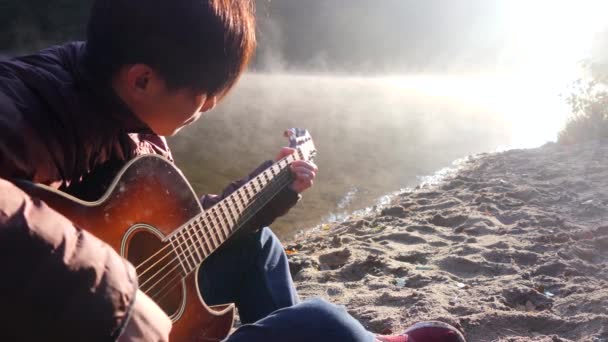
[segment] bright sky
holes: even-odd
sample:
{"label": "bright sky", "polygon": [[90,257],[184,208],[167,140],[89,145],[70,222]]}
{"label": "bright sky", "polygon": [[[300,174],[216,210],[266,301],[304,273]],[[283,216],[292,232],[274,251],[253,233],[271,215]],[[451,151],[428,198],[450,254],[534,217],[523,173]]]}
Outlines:
{"label": "bright sky", "polygon": [[397,85],[406,89],[415,89],[432,95],[454,97],[489,108],[494,112],[511,118],[512,127],[504,129],[512,129],[514,133],[510,145],[502,148],[534,147],[556,139],[557,133],[563,126],[569,114],[569,108],[564,102],[560,94],[567,94],[567,87],[570,82],[582,76],[580,65],[580,61],[589,55],[595,33],[602,32],[608,25],[608,0],[511,0],[506,3],[505,14],[510,33],[505,52],[504,59],[517,62],[511,64],[509,72],[500,71],[467,77],[431,75],[390,79]]}
{"label": "bright sky", "polygon": [[[576,76],[578,61],[589,56],[591,45],[595,34],[608,26],[608,0],[512,0],[507,2],[505,10],[505,15],[509,24],[510,40],[508,50],[515,54],[522,56],[521,67],[524,71],[545,73],[547,77],[553,77]],[[554,72],[561,69],[559,73]]]}

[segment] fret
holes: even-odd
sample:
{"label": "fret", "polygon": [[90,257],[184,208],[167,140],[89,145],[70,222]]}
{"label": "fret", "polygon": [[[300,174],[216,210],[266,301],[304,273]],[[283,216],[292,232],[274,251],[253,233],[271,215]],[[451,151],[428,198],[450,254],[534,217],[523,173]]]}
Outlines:
{"label": "fret", "polygon": [[[192,247],[194,251],[195,252],[191,253],[196,265],[200,264],[204,259],[200,253],[199,249],[197,246],[196,240],[194,239],[194,235],[192,231],[194,227],[194,225],[193,227],[194,222],[187,226],[186,227],[186,231],[192,243]],[[196,256],[198,256],[198,260],[197,261]]]}
{"label": "fret", "polygon": [[208,255],[212,253],[213,249],[209,242],[210,238],[210,234],[208,230],[211,225],[213,224],[212,219],[209,213],[210,212],[205,212],[204,218],[203,219],[204,225],[201,227],[202,229],[203,238],[204,244],[209,252],[208,251]]}
{"label": "fret", "polygon": [[222,220],[218,217],[216,217],[216,221],[218,226],[220,227],[220,231],[222,232],[224,236],[224,240],[228,239],[228,238],[230,235],[231,230],[230,229],[230,225],[229,225],[226,223],[222,222]]}
{"label": "fret", "polygon": [[226,227],[226,228],[228,232],[228,237],[232,231],[232,227],[233,228],[235,223],[230,220],[229,219],[226,213],[226,207],[222,207],[221,217],[219,218],[222,225],[222,226]]}
{"label": "fret", "polygon": [[230,215],[236,220],[238,217],[239,212],[238,211],[238,206],[237,206],[233,195],[231,195],[226,198],[227,206],[227,210]]}
{"label": "fret", "polygon": [[203,256],[203,260],[207,257],[208,257],[210,253],[209,251],[205,249],[205,237],[201,235],[202,231],[201,226],[204,226],[204,222],[203,217],[201,214],[195,221],[195,226],[194,233],[197,238],[200,244],[200,249],[202,252]]}
{"label": "fret", "polygon": [[222,225],[215,225],[212,229],[214,230],[214,234],[218,242],[218,248],[226,239],[227,238],[223,235],[225,234],[221,226]]}
{"label": "fret", "polygon": [[255,181],[256,180],[255,178],[250,181],[250,182],[253,192],[253,194],[257,194],[258,193],[258,189],[256,185],[257,185]]}
{"label": "fret", "polygon": [[269,181],[265,171],[263,172],[261,172],[259,176],[261,181],[265,182],[266,185],[268,182]]}
{"label": "fret", "polygon": [[239,207],[239,210],[241,211],[241,215],[244,210],[246,206],[246,199],[243,192],[239,191],[237,191],[236,194],[238,201],[241,205],[241,207]]}
{"label": "fret", "polygon": [[232,196],[232,194],[229,198],[232,203],[232,206],[229,206],[231,210],[234,217],[234,221],[237,222],[238,222],[238,218],[239,218],[242,211],[241,210],[238,201],[236,200],[236,196]]}
{"label": "fret", "polygon": [[253,181],[252,179],[250,183],[251,187],[250,190],[252,190],[253,197],[254,196],[258,194],[258,192],[257,183],[256,185],[254,178]]}
{"label": "fret", "polygon": [[273,175],[269,172],[271,171],[267,170],[263,172],[265,173],[264,174],[266,178],[268,184],[269,183],[270,183],[273,178]]}
{"label": "fret", "polygon": [[222,220],[219,215],[215,215],[217,216],[214,216],[211,222],[212,222],[211,226],[214,227],[221,226],[222,224]]}
{"label": "fret", "polygon": [[241,199],[242,201],[245,205],[246,208],[249,203],[250,198],[251,199],[247,194],[246,191],[245,191],[241,193]]}
{"label": "fret", "polygon": [[232,200],[235,205],[237,212],[238,217],[240,217],[244,211],[245,207],[245,206],[244,202],[240,193],[237,193]]}
{"label": "fret", "polygon": [[250,190],[248,184],[247,184],[243,187],[244,193],[244,194],[247,200],[249,200],[253,198],[252,194],[251,196],[249,192]]}
{"label": "fret", "polygon": [[[196,268],[201,263],[238,229],[237,224],[248,221],[264,205],[281,191],[291,180],[289,170],[290,164],[297,160],[306,160],[302,148],[298,147],[294,153],[276,162],[256,176],[251,179],[230,195],[199,216],[183,229],[173,236],[170,243],[185,274]],[[301,139],[296,143],[301,144],[308,142]],[[306,154],[315,147],[310,145],[310,150],[306,148]],[[194,252],[190,248],[195,248]]]}
{"label": "fret", "polygon": [[226,204],[224,208],[223,215],[224,213],[224,218],[226,218],[226,221],[229,222],[230,226],[234,226],[232,225],[236,224],[236,220],[232,212],[232,207],[229,202],[227,197],[227,199]]}
{"label": "fret", "polygon": [[266,184],[262,183],[261,177],[257,177],[253,180],[257,180],[258,184],[260,188],[261,191],[264,187],[265,185]]}
{"label": "fret", "polygon": [[226,230],[226,238],[227,240],[230,236],[232,231],[232,227],[234,227],[225,219],[221,219],[223,218],[218,217],[218,225],[220,225],[225,232]]}
{"label": "fret", "polygon": [[[228,226],[224,221],[226,220],[222,220],[222,218],[225,214],[224,213],[225,208],[223,203],[219,203],[217,206],[219,214],[217,216],[216,220],[217,224],[215,225],[218,236],[222,236],[223,234],[222,241],[223,242],[228,236],[228,235],[225,228],[230,226]],[[221,234],[218,232],[221,231]]]}
{"label": "fret", "polygon": [[[215,250],[218,246],[219,248],[219,244],[216,239],[216,233],[217,232],[213,231],[214,224],[211,224],[208,228],[210,237],[209,241],[212,248],[212,250]],[[216,208],[218,205],[213,206],[210,211],[212,216],[217,216],[217,210]]]}
{"label": "fret", "polygon": [[221,218],[223,218],[223,221],[227,223],[229,227],[234,225],[234,222],[229,221],[227,215],[226,216],[226,211],[227,209],[222,205],[218,206],[220,207]]}
{"label": "fret", "polygon": [[211,235],[213,235],[214,239],[215,240],[219,241],[223,239],[223,237],[219,233],[216,227],[220,225],[220,224],[217,218],[218,218],[219,214],[218,213],[217,205],[212,209],[211,221],[209,228],[208,226]]}

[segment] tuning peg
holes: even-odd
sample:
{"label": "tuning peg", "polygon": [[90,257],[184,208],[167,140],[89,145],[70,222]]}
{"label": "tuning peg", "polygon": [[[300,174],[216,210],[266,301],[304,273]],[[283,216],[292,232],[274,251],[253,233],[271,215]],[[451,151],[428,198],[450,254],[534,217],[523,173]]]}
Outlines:
{"label": "tuning peg", "polygon": [[284,137],[289,138],[295,135],[296,133],[294,128],[290,129],[288,129],[284,131]]}

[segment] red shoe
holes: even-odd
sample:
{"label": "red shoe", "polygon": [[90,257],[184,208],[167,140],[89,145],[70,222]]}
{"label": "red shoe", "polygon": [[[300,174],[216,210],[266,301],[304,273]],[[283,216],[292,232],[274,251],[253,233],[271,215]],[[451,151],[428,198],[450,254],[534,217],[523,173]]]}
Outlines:
{"label": "red shoe", "polygon": [[402,335],[395,336],[376,335],[376,342],[466,342],[464,336],[454,327],[446,323],[435,321],[426,321],[424,322],[418,322],[407,329]]}

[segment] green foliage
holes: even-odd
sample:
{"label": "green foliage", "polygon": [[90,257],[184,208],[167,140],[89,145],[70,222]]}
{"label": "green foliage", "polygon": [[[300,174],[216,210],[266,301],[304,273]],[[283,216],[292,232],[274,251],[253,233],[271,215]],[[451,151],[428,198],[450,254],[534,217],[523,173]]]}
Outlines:
{"label": "green foliage", "polygon": [[84,36],[85,26],[92,0],[2,0],[0,4],[0,51],[9,52],[28,52],[37,50],[56,43],[60,43],[69,40],[82,39]]}
{"label": "green foliage", "polygon": [[597,64],[587,65],[588,69],[592,71],[593,77],[593,81],[587,81],[579,80],[573,84],[573,91],[567,98],[567,102],[570,104],[573,114],[566,124],[565,128],[558,134],[558,142],[564,144],[571,144],[591,140],[604,139],[608,138],[608,86],[606,73],[598,72],[604,68],[598,68]]}

